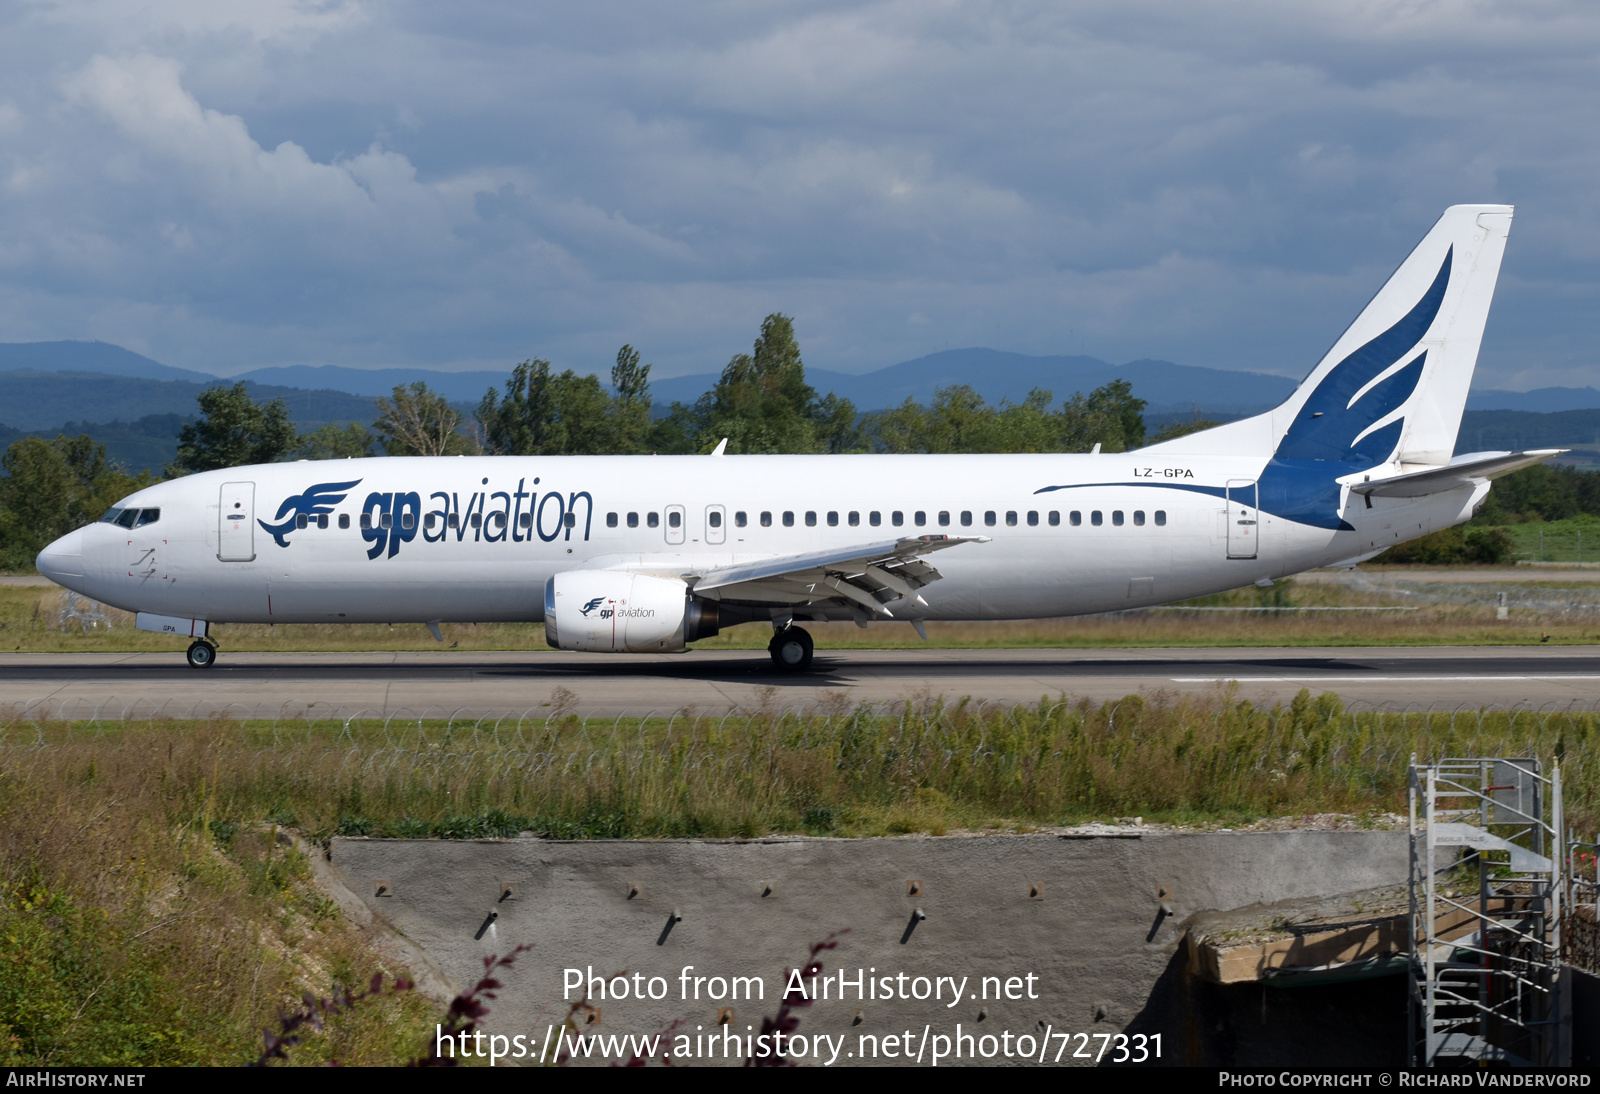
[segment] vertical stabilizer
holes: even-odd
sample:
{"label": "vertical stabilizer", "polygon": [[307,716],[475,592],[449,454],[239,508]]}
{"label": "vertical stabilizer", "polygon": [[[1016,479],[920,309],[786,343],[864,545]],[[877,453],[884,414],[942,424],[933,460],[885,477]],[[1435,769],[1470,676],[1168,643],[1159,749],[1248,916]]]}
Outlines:
{"label": "vertical stabilizer", "polygon": [[1450,207],[1331,349],[1293,396],[1273,413],[1277,460],[1311,460],[1358,464],[1442,465],[1452,456],[1512,218],[1511,205],[1460,205]]}

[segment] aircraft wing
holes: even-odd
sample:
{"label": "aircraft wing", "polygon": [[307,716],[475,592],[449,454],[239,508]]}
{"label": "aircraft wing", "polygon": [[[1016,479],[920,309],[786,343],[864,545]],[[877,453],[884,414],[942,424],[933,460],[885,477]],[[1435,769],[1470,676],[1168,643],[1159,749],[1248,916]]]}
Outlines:
{"label": "aircraft wing", "polygon": [[989,542],[985,536],[924,535],[845,547],[827,551],[778,557],[710,570],[692,579],[694,593],[711,599],[786,605],[839,601],[855,611],[863,610],[892,619],[887,603],[903,597],[921,602],[917,589],[941,578],[939,573],[924,557],[963,543]]}
{"label": "aircraft wing", "polygon": [[1420,497],[1463,487],[1474,483],[1497,478],[1567,451],[1562,448],[1519,452],[1489,452],[1468,454],[1456,457],[1450,464],[1436,468],[1350,484],[1352,493],[1384,497]]}

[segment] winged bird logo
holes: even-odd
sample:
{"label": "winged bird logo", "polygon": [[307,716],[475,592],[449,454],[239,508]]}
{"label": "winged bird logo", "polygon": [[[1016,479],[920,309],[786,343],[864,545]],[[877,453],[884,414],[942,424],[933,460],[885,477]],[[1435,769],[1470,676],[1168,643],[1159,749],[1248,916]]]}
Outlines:
{"label": "winged bird logo", "polygon": [[[1305,401],[1259,477],[1259,510],[1305,524],[1332,530],[1352,530],[1340,514],[1341,477],[1387,463],[1399,445],[1406,422],[1399,412],[1419,386],[1427,361],[1427,351],[1420,352],[1405,365],[1396,367],[1419,346],[1440,312],[1450,280],[1454,247],[1447,251],[1431,285],[1412,308],[1393,325],[1347,355],[1321,379]],[[1185,490],[1226,498],[1224,487],[1171,483],[1127,482],[1066,484],[1041,487],[1035,493],[1115,485]]]}
{"label": "winged bird logo", "polygon": [[290,543],[283,537],[297,528],[297,518],[301,516],[311,517],[331,513],[334,506],[343,501],[348,491],[363,480],[358,479],[348,482],[315,484],[299,495],[292,496],[284,500],[278,509],[274,519],[282,523],[270,524],[263,520],[258,520],[258,524],[271,535],[280,547],[287,547]]}
{"label": "winged bird logo", "polygon": [[1384,375],[1417,347],[1439,314],[1451,275],[1453,247],[1447,253],[1430,287],[1403,318],[1341,360],[1317,385],[1284,436],[1260,478],[1260,509],[1328,530],[1352,527],[1339,516],[1340,476],[1388,462],[1398,446],[1405,425],[1403,415],[1378,428],[1377,423],[1395,414],[1416,390],[1426,365],[1427,351],[1418,354],[1406,365]]}
{"label": "winged bird logo", "polygon": [[587,616],[604,602],[606,598],[602,596],[590,599],[580,611],[580,615]]}

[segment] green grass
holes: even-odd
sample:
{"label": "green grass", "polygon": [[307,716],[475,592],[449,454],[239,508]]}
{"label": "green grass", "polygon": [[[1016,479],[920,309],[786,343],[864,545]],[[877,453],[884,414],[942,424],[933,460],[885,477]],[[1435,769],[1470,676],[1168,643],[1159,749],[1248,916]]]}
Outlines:
{"label": "green grass", "polygon": [[[757,836],[773,833],[855,836],[983,830],[1013,831],[1136,815],[1151,823],[1238,827],[1263,819],[1337,813],[1366,825],[1404,808],[1410,756],[1531,754],[1562,762],[1569,825],[1591,833],[1600,815],[1600,718],[1592,714],[1359,712],[1304,691],[1289,705],[1267,709],[1224,696],[1008,707],[912,702],[886,710],[839,708],[806,716],[759,711],[737,717],[597,722],[560,714],[537,720],[40,723],[0,718],[0,1065],[236,1065],[259,1052],[259,1029],[303,993],[362,983],[380,963],[308,879],[308,861],[276,836],[285,825],[318,839],[336,834],[474,839],[531,833],[565,839]],[[436,1012],[411,994],[358,1007],[293,1053],[295,1062],[395,1063],[421,1052]]]}
{"label": "green grass", "polygon": [[854,835],[1067,824],[1125,814],[1178,823],[1236,823],[1288,813],[1387,811],[1402,807],[1409,755],[1532,753],[1565,761],[1572,820],[1594,817],[1600,715],[1469,712],[1430,715],[1346,711],[1336,696],[1301,693],[1291,705],[1267,709],[1227,698],[1148,699],[1133,695],[1105,705],[1043,701],[1035,707],[933,701],[805,714],[765,711],[719,718],[583,721],[572,715],[466,722],[337,720],[74,725],[13,724],[5,729],[6,761],[15,771],[151,763],[168,772],[176,824],[232,824],[242,831],[265,821],[300,827],[316,838],[333,834],[473,838],[530,832],[560,838],[756,836],[780,831]]}
{"label": "green grass", "polygon": [[1515,557],[1520,560],[1554,562],[1579,562],[1600,563],[1600,518],[1586,516],[1567,520],[1507,525],[1503,529],[1515,543]]}
{"label": "green grass", "polygon": [[[1164,610],[1030,621],[927,624],[930,640],[926,645],[906,623],[875,623],[865,630],[850,624],[806,624],[821,648],[1055,648],[1240,646],[1497,645],[1538,643],[1547,632],[1554,644],[1600,642],[1600,619],[1514,608],[1507,620],[1496,620],[1491,596],[1479,604],[1426,605],[1408,612],[1191,612]],[[537,657],[548,652],[541,625],[540,624],[444,624],[442,647],[421,624],[216,625],[212,630],[225,652],[326,651],[520,651]],[[130,615],[107,608],[106,623],[89,628],[61,617],[66,593],[54,588],[0,586],[0,652],[182,652],[183,641],[134,629]],[[1240,608],[1277,607],[1410,606],[1406,598],[1391,592],[1365,593],[1338,585],[1287,580],[1266,589],[1251,587],[1185,602],[1187,606]],[[771,633],[765,624],[746,624],[694,645],[696,649],[764,650]]]}

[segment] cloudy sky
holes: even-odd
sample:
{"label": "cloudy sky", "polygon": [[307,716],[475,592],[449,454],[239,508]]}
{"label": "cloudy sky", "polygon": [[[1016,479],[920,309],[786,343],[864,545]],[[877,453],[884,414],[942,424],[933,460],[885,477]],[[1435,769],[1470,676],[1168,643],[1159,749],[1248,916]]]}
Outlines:
{"label": "cloudy sky", "polygon": [[1479,386],[1600,385],[1595,329],[1600,290],[1600,5],[1580,0],[1106,0],[1025,2],[685,0],[675,3],[436,3],[246,0],[0,0],[0,341],[103,338],[175,365],[225,373],[276,363],[497,368],[534,355],[583,370],[603,369],[626,340],[666,375],[714,370],[751,341],[763,314],[792,313],[810,365],[859,372],[939,350],[978,345],[1033,354],[1075,353],[1304,374],[1448,203],[1506,201],[1519,207],[1481,362]]}

